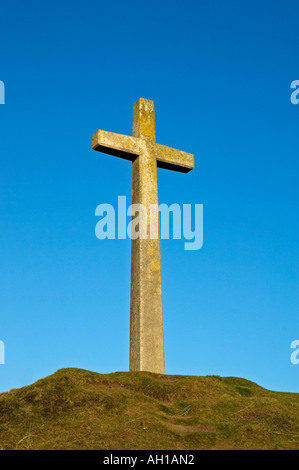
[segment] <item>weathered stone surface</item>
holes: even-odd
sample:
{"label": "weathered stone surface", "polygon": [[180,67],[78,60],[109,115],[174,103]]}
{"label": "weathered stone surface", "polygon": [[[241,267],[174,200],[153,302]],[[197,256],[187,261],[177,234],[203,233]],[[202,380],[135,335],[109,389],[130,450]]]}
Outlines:
{"label": "weathered stone surface", "polygon": [[[188,172],[194,168],[194,156],[185,152],[167,147],[156,143],[154,102],[141,98],[134,104],[133,115],[133,136],[127,136],[100,130],[93,136],[92,149],[133,161],[132,204],[143,204],[147,211],[147,238],[132,239],[131,254],[131,301],[130,334],[130,370],[142,370],[165,374],[163,320],[160,245],[160,238],[150,239],[150,206],[158,203],[157,166],[183,172]],[[158,215],[156,213],[156,223],[159,227]]]}

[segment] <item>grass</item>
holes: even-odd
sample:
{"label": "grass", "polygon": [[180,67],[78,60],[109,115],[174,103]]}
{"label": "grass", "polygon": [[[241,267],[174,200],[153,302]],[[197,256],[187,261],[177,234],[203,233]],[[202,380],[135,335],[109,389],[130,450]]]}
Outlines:
{"label": "grass", "polygon": [[81,449],[128,450],[143,449],[156,450],[231,449],[299,449],[299,394],[269,391],[245,379],[230,377],[209,376],[205,377],[159,375],[146,372],[119,372],[105,375],[78,369],[61,369],[54,374],[31,385],[0,394],[0,449],[65,449],[70,450]]}

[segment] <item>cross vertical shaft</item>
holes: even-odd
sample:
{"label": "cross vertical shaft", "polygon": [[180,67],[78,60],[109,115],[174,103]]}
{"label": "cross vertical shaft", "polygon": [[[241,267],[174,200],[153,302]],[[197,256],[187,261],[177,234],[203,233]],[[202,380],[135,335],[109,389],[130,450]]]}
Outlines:
{"label": "cross vertical shaft", "polygon": [[139,158],[133,160],[132,181],[132,204],[141,204],[146,208],[147,216],[147,238],[132,239],[131,246],[131,295],[130,318],[130,370],[145,370],[165,374],[162,296],[161,273],[160,239],[150,239],[150,205],[158,205],[157,161],[151,148],[156,143],[155,134],[155,125],[154,102],[147,100],[139,100],[134,104],[133,121],[133,136],[140,138],[147,143],[142,146]]}

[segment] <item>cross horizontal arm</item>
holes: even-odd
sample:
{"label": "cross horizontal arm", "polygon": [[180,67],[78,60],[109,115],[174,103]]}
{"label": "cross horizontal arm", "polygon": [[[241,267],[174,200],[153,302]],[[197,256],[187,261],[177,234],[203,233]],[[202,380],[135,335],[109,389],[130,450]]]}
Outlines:
{"label": "cross horizontal arm", "polygon": [[163,168],[180,172],[186,173],[194,168],[194,155],[190,154],[189,153],[172,148],[159,144],[155,144],[155,154],[157,161],[157,165],[159,168]]}
{"label": "cross horizontal arm", "polygon": [[122,158],[133,161],[139,154],[139,138],[105,131],[103,130],[99,130],[93,135],[92,140],[92,149],[108,154]]}

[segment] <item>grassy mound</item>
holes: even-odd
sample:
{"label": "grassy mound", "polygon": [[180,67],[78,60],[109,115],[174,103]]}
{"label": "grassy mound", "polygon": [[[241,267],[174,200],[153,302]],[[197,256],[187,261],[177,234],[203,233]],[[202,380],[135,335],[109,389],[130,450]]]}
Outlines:
{"label": "grassy mound", "polygon": [[105,375],[78,369],[61,369],[54,374],[31,385],[0,394],[0,449],[87,449],[124,450],[147,449],[151,450],[230,449],[299,449],[299,394],[268,391],[252,382],[240,378],[211,376],[205,377],[160,375],[144,372],[119,372]]}

